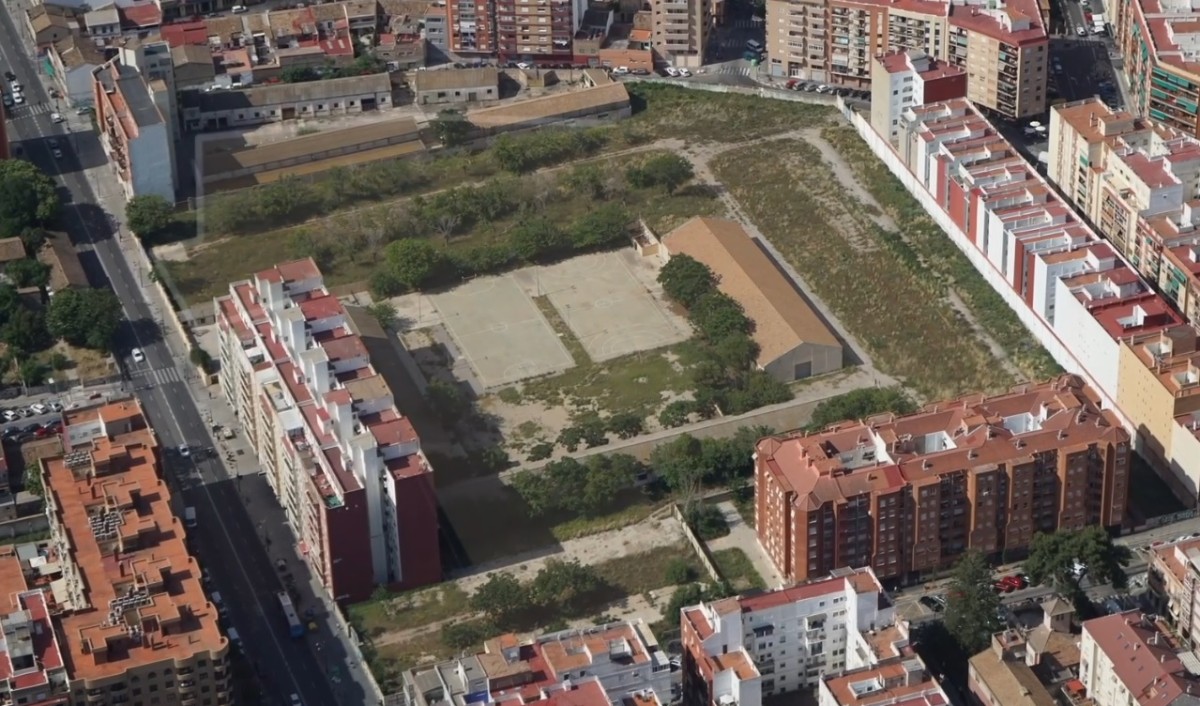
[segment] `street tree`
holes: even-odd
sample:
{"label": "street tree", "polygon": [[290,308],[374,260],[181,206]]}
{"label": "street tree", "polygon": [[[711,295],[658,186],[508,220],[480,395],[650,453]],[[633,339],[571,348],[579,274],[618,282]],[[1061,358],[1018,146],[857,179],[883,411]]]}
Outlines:
{"label": "street tree", "polygon": [[0,233],[7,236],[20,234],[27,228],[42,226],[53,220],[57,215],[61,206],[54,181],[31,162],[20,159],[0,160]]}
{"label": "street tree", "polygon": [[663,286],[663,290],[670,298],[684,306],[689,306],[715,290],[717,282],[714,274],[708,266],[687,255],[673,255],[660,270],[657,280]]}
{"label": "street tree", "polygon": [[106,350],[114,338],[122,317],[120,303],[112,290],[100,289],[68,289],[58,293],[52,298],[46,314],[46,323],[51,334],[73,345],[98,350]]}
{"label": "street tree", "polygon": [[1025,570],[1033,583],[1048,583],[1060,590],[1073,596],[1079,592],[1079,580],[1081,576],[1073,570],[1077,560],[1085,565],[1093,582],[1110,583],[1116,588],[1124,588],[1127,584],[1126,568],[1133,557],[1128,547],[1114,544],[1110,535],[1100,525],[1094,525],[1078,531],[1061,531],[1050,533],[1036,533],[1030,545],[1029,555],[1023,565]]}
{"label": "street tree", "polygon": [[700,494],[705,476],[705,470],[701,464],[702,446],[700,441],[688,434],[683,434],[670,442],[656,447],[650,456],[649,464],[659,476],[686,507]]}
{"label": "street tree", "polygon": [[173,219],[173,206],[164,197],[154,194],[137,195],[126,204],[126,220],[131,230],[143,239],[155,237],[169,226]]}
{"label": "street tree", "polygon": [[480,586],[470,598],[470,605],[473,610],[483,613],[500,628],[511,628],[517,619],[526,614],[531,605],[530,590],[509,572],[497,572],[490,575],[487,581]]}
{"label": "street tree", "polygon": [[987,647],[991,636],[999,627],[996,615],[1000,604],[998,596],[993,589],[992,572],[982,554],[976,551],[967,551],[954,566],[947,598],[947,603],[944,621],[947,629],[966,654],[974,654]]}

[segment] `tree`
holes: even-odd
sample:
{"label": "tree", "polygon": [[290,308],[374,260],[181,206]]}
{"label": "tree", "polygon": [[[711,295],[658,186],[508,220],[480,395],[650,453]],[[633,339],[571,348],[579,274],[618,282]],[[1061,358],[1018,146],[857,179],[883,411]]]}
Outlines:
{"label": "tree", "polygon": [[686,306],[696,302],[716,289],[716,277],[708,266],[687,255],[673,255],[660,271],[657,280],[663,287],[664,293],[674,301]]}
{"label": "tree", "polygon": [[1051,533],[1036,533],[1030,545],[1029,555],[1023,565],[1032,583],[1049,583],[1059,590],[1072,596],[1080,593],[1079,579],[1083,577],[1073,570],[1077,560],[1085,565],[1092,580],[1097,583],[1110,583],[1117,589],[1127,586],[1127,575],[1125,570],[1132,558],[1132,554],[1126,546],[1114,544],[1105,529],[1098,525],[1091,525],[1080,531],[1059,531]]}
{"label": "tree", "polygon": [[22,360],[19,369],[19,375],[23,383],[27,386],[36,386],[44,384],[50,371],[49,367],[35,358],[30,357]]}
{"label": "tree", "polygon": [[29,228],[43,225],[53,220],[59,212],[60,202],[54,181],[29,161],[14,159],[0,161],[0,234],[9,235],[18,234]]}
{"label": "tree", "polygon": [[629,224],[634,219],[625,206],[619,203],[604,203],[590,209],[571,224],[568,229],[571,243],[576,249],[588,249],[616,243],[626,240],[629,234]]}
{"label": "tree", "polygon": [[953,569],[944,620],[947,629],[965,653],[974,654],[987,647],[991,636],[999,627],[996,615],[1000,602],[993,588],[992,572],[981,553],[971,550],[962,556]]}
{"label": "tree", "polygon": [[439,141],[446,147],[454,147],[465,143],[473,126],[457,111],[447,109],[439,111],[438,115],[432,122],[432,127]]}
{"label": "tree", "polygon": [[659,423],[665,428],[672,428],[681,426],[690,422],[690,416],[694,411],[694,406],[692,402],[687,400],[675,400],[667,405],[658,416]]}
{"label": "tree", "polygon": [[397,283],[409,290],[417,290],[428,284],[442,273],[447,262],[444,254],[427,241],[414,239],[405,239],[389,244],[385,250],[385,261],[384,266]]}
{"label": "tree", "polygon": [[321,74],[311,67],[290,67],[283,70],[280,75],[280,80],[284,83],[296,83],[314,81],[322,79]]}
{"label": "tree", "polygon": [[663,186],[668,193],[672,192],[695,175],[691,163],[683,156],[673,153],[666,153],[649,158],[641,164],[630,167],[626,174],[630,185],[636,188],[649,188],[655,186]]}
{"label": "tree", "polygon": [[49,237],[45,230],[39,227],[27,227],[20,232],[20,238],[28,255],[33,256],[38,252]]}
{"label": "tree", "polygon": [[111,290],[91,289],[86,290],[68,289],[58,293],[52,298],[47,311],[47,325],[51,334],[73,345],[99,350],[107,349],[115,336],[121,321],[122,313],[120,302]]}
{"label": "tree", "polygon": [[509,233],[510,242],[515,253],[523,262],[534,262],[546,256],[563,249],[565,242],[564,234],[553,222],[546,218],[538,217],[517,224]]}
{"label": "tree", "polygon": [[131,230],[143,239],[154,237],[167,228],[173,222],[173,206],[164,197],[154,194],[137,195],[129,201],[126,207],[126,220]]}
{"label": "tree", "polygon": [[887,388],[861,388],[823,400],[815,408],[809,425],[811,429],[821,429],[835,423],[847,420],[860,420],[881,413],[892,412],[898,415],[909,414],[916,411],[917,405],[902,389],[894,387]]}
{"label": "tree", "polygon": [[393,330],[396,325],[398,318],[398,313],[396,307],[388,301],[381,301],[373,303],[366,308],[367,312],[377,321],[382,328],[388,331]]}
{"label": "tree", "polygon": [[0,337],[11,349],[24,355],[42,350],[49,346],[51,341],[44,319],[40,314],[26,307],[20,307],[13,312],[5,325]]}
{"label": "tree", "polygon": [[716,506],[702,503],[694,503],[686,514],[686,519],[690,527],[701,540],[707,541],[712,540],[728,535],[730,530],[726,518],[720,509]]}
{"label": "tree", "polygon": [[32,258],[25,258],[8,263],[5,269],[5,273],[10,281],[19,288],[30,287],[44,288],[49,284],[50,270],[48,265]]}
{"label": "tree", "polygon": [[603,586],[603,581],[592,567],[583,565],[576,561],[565,561],[557,559],[549,559],[539,571],[533,580],[530,588],[534,604],[546,608],[553,608],[565,616],[576,616],[582,612],[588,597]]}
{"label": "tree", "polygon": [[665,573],[665,577],[669,584],[676,585],[686,584],[694,580],[696,573],[691,564],[685,559],[681,557],[675,557],[669,562]]}
{"label": "tree", "polygon": [[508,572],[497,572],[490,575],[487,581],[479,587],[470,599],[470,605],[473,610],[483,613],[498,626],[502,628],[511,627],[515,619],[527,613],[531,605],[530,591],[518,579]]}
{"label": "tree", "polygon": [[610,415],[606,421],[607,430],[615,434],[621,439],[629,439],[644,433],[644,420],[640,415],[630,412],[619,412]]}
{"label": "tree", "polygon": [[745,314],[740,304],[730,296],[715,290],[703,296],[688,307],[690,319],[697,330],[709,341],[717,341],[733,335],[747,335],[753,330],[753,324]]}
{"label": "tree", "polygon": [[446,428],[453,427],[457,422],[465,417],[470,408],[470,403],[459,386],[453,383],[435,377],[429,383],[426,390],[426,399],[431,409],[438,417]]}
{"label": "tree", "polygon": [[656,447],[650,455],[649,464],[654,471],[681,500],[686,506],[700,491],[704,476],[704,470],[700,464],[702,449],[701,442],[687,433],[669,442]]}
{"label": "tree", "polygon": [[494,626],[483,620],[468,620],[464,621],[443,624],[441,631],[442,642],[449,647],[456,650],[465,650],[479,645],[496,633]]}

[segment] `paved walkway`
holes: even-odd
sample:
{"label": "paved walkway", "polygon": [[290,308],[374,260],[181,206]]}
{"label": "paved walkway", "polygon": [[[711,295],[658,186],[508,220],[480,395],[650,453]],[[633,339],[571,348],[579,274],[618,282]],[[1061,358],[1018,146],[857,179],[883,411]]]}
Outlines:
{"label": "paved walkway", "polygon": [[730,531],[728,535],[706,543],[709,550],[713,552],[734,548],[741,549],[746,555],[755,569],[764,580],[768,589],[784,587],[784,580],[759,543],[755,529],[746,523],[732,501],[723,501],[717,505],[724,516]]}

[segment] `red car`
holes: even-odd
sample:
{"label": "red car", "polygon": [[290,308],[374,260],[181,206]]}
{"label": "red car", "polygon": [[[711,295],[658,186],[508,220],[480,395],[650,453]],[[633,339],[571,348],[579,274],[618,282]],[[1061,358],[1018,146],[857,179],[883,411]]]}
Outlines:
{"label": "red car", "polygon": [[1015,586],[1009,582],[1002,579],[993,583],[993,590],[998,593],[1009,593],[1015,590]]}
{"label": "red car", "polygon": [[1013,590],[1020,590],[1026,588],[1028,585],[1028,581],[1024,576],[1017,574],[1014,575],[1006,576],[1000,579],[1000,582],[1012,587]]}

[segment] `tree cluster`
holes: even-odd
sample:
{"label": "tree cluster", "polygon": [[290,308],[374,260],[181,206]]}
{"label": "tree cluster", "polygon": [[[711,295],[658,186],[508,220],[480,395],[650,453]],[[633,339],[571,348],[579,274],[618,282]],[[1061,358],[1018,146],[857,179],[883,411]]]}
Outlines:
{"label": "tree cluster", "polygon": [[607,454],[590,456],[582,460],[567,458],[551,462],[539,470],[524,470],[516,474],[511,481],[513,487],[527,504],[534,515],[557,513],[587,516],[595,516],[611,508],[618,494],[633,487],[638,476],[646,472],[646,467],[633,457],[625,454]]}
{"label": "tree cluster", "polygon": [[685,512],[684,518],[695,534],[702,540],[707,541],[729,535],[730,529],[723,513],[717,506],[704,503],[693,503]]}
{"label": "tree cluster", "polygon": [[[391,242],[384,250],[384,258],[371,277],[371,290],[381,297],[444,284],[457,279],[496,272],[518,264],[545,262],[625,241],[632,216],[622,205],[614,202],[600,204],[571,223],[560,224],[534,214],[533,200],[522,200],[514,191],[504,187],[510,180],[500,179],[478,187],[463,187],[414,203],[412,237]],[[507,242],[480,246],[455,252],[443,251],[423,236],[434,233],[446,240],[482,221],[495,221],[519,212],[527,214],[507,232]]]}
{"label": "tree cluster", "polygon": [[544,129],[537,131],[536,139],[503,135],[496,139],[492,150],[498,165],[504,170],[516,174],[526,174],[540,168],[594,154],[608,142],[605,133],[597,130],[564,130]]}
{"label": "tree cluster", "polygon": [[603,417],[595,413],[588,413],[576,416],[571,424],[560,431],[556,441],[570,452],[574,452],[582,445],[589,449],[609,443],[608,435],[612,434],[621,439],[628,439],[639,435],[645,431],[644,418],[632,412],[619,412]]}
{"label": "tree cluster", "polygon": [[522,582],[508,572],[496,572],[471,596],[470,603],[472,609],[484,614],[490,623],[500,630],[506,630],[530,626],[534,613],[565,618],[579,617],[591,608],[595,598],[605,587],[605,583],[592,567],[577,562],[549,559],[530,582]]}
{"label": "tree cluster", "polygon": [[120,302],[112,290],[90,289],[86,290],[68,289],[57,293],[52,299],[46,313],[46,323],[51,334],[75,346],[100,350],[107,350],[112,342],[120,324],[122,313]]}
{"label": "tree cluster", "polygon": [[809,426],[813,430],[819,430],[836,423],[848,420],[861,420],[874,415],[890,412],[900,415],[911,414],[917,410],[917,404],[900,388],[862,388],[828,398],[818,403],[813,412]]}
{"label": "tree cluster", "polygon": [[753,474],[752,454],[758,440],[774,432],[767,427],[740,427],[733,436],[726,438],[710,438],[698,439],[686,434],[656,448],[650,456],[649,465],[659,479],[688,507],[704,486],[726,486]]}
{"label": "tree cluster", "polygon": [[13,159],[0,161],[0,234],[9,235],[21,234],[27,229],[45,226],[56,218],[61,207],[56,187],[52,179],[31,162],[24,160]]}
{"label": "tree cluster", "polygon": [[678,406],[662,421],[667,427],[685,423],[692,413],[707,418],[719,408],[727,414],[740,414],[763,406],[787,401],[792,395],[788,387],[754,366],[759,350],[752,338],[754,327],[738,302],[717,288],[717,278],[707,266],[685,255],[672,256],[657,277],[668,296],[686,309],[690,322],[700,337],[705,356],[693,369],[693,378],[697,387],[694,403],[688,407]]}
{"label": "tree cluster", "polygon": [[1025,572],[1033,583],[1049,583],[1058,590],[1073,597],[1081,594],[1079,583],[1081,576],[1073,570],[1077,561],[1087,567],[1087,574],[1093,583],[1110,583],[1116,589],[1126,588],[1128,577],[1125,569],[1132,561],[1132,554],[1128,547],[1112,543],[1112,538],[1102,526],[1095,524],[1078,531],[1059,531],[1051,533],[1036,533],[1030,545],[1029,554],[1023,565]]}
{"label": "tree cluster", "polygon": [[464,144],[468,139],[473,129],[472,124],[466,120],[465,116],[457,111],[449,109],[440,110],[435,120],[431,121],[431,126],[439,141],[446,147],[454,147]]}

